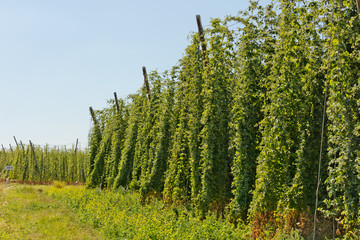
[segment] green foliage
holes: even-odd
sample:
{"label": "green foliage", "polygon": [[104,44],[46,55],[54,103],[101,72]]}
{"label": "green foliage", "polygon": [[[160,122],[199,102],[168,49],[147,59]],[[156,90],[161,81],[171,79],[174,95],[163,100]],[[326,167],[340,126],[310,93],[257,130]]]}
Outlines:
{"label": "green foliage", "polygon": [[[265,46],[262,46],[261,42],[265,42],[267,37],[271,39],[270,33],[265,29],[265,25],[260,22],[268,19],[265,18],[266,11],[261,7],[253,3],[249,11],[249,15],[242,18],[229,18],[229,21],[234,21],[242,23],[244,25],[239,32],[239,36],[236,42],[236,59],[234,68],[236,81],[234,83],[231,126],[232,148],[234,152],[232,168],[232,174],[234,178],[233,183],[232,181],[234,198],[232,202],[232,214],[240,215],[243,220],[246,219],[249,206],[252,200],[252,196],[251,191],[254,189],[257,163],[257,158],[259,154],[258,146],[261,139],[261,134],[259,128],[259,124],[263,117],[261,110],[263,105],[265,92],[262,82],[268,75],[269,66],[264,64],[266,59],[265,51],[259,51],[259,49],[264,50]],[[265,47],[270,47],[273,45],[268,45]],[[273,11],[269,9],[270,14]]]}
{"label": "green foliage", "polygon": [[[295,211],[310,216],[314,212],[317,187],[319,191],[319,206],[327,216],[334,216],[348,231],[359,225],[359,131],[359,83],[358,44],[360,24],[354,1],[280,1],[263,6],[252,0],[248,9],[235,16],[228,16],[224,21],[213,19],[209,28],[205,29],[205,42],[201,43],[197,33],[190,34],[190,42],[174,73],[161,75],[156,72],[150,73],[151,100],[148,99],[145,87],[133,96],[132,102],[128,104],[129,113],[125,123],[115,123],[124,127],[123,145],[114,148],[112,144],[106,145],[110,148],[104,152],[104,139],[117,129],[102,117],[96,132],[102,132],[101,136],[93,134],[94,151],[105,160],[108,152],[117,152],[109,163],[111,170],[118,164],[117,176],[113,185],[116,190],[120,186],[140,190],[142,201],[155,196],[163,196],[166,201],[195,209],[203,218],[215,210],[220,217],[229,206],[230,217],[235,221],[239,218],[245,221],[255,222],[269,213],[284,217],[288,212]],[[100,182],[108,173],[107,166],[95,176]],[[113,142],[119,141],[120,135],[113,134]],[[200,44],[206,44],[207,51],[203,53]],[[90,158],[90,166],[96,166],[94,158]],[[325,100],[328,109],[323,117]],[[320,180],[318,184],[318,169]]]}
{"label": "green foliage", "polygon": [[75,211],[81,220],[86,223],[90,223],[93,227],[101,229],[105,236],[110,239],[146,239],[150,238],[155,239],[249,239],[245,229],[236,227],[224,219],[218,219],[212,215],[203,221],[191,216],[191,212],[175,207],[168,207],[158,200],[154,199],[147,205],[142,205],[139,199],[139,194],[135,192],[121,190],[115,191],[104,191],[100,192],[94,189],[87,189],[80,187],[66,187],[61,189],[55,188],[47,188],[46,193],[64,203],[71,209]]}
{"label": "green foliage", "polygon": [[221,212],[230,198],[230,188],[231,184],[230,175],[231,162],[228,151],[230,140],[229,128],[230,116],[230,108],[232,101],[232,87],[233,76],[232,72],[234,59],[232,51],[234,38],[233,37],[232,31],[228,30],[218,18],[212,21],[212,28],[209,34],[209,41],[208,64],[205,68],[203,93],[204,99],[204,110],[201,121],[204,126],[201,132],[202,137],[200,166],[202,174],[201,179],[200,207],[204,216],[209,207]]}
{"label": "green foliage", "polygon": [[141,106],[140,104],[142,99],[142,95],[132,95],[133,101],[130,107],[129,114],[127,121],[127,123],[125,119],[125,123],[129,126],[125,129],[124,140],[124,144],[121,150],[121,158],[118,159],[119,162],[118,167],[118,172],[114,182],[113,188],[119,188],[120,186],[127,187],[129,184],[132,177],[133,168],[135,151],[137,135],[138,135],[139,116],[141,112]]}
{"label": "green foliage", "polygon": [[335,1],[331,1],[332,7],[326,12],[332,16],[332,21],[326,30],[326,34],[329,40],[326,44],[327,51],[329,55],[328,61],[329,97],[327,112],[329,120],[328,130],[329,146],[329,157],[330,161],[328,167],[329,176],[327,180],[328,191],[329,197],[327,201],[327,205],[330,215],[338,219],[345,229],[349,230],[359,226],[359,200],[360,183],[359,160],[360,146],[359,123],[360,118],[359,103],[360,95],[359,80],[359,53],[360,25],[356,8],[356,3],[352,1],[342,1],[342,3]]}
{"label": "green foliage", "polygon": [[171,156],[169,159],[169,167],[165,184],[164,192],[166,200],[179,201],[184,202],[197,199],[201,184],[199,165],[200,161],[200,133],[203,125],[200,121],[203,109],[203,102],[201,94],[203,86],[202,73],[202,55],[199,49],[199,40],[196,34],[191,34],[192,43],[187,47],[185,56],[180,60],[179,73],[176,87],[175,96],[174,116],[173,123],[176,128],[173,135],[173,144],[171,150]]}
{"label": "green foliage", "polygon": [[[147,113],[145,117],[141,131],[141,136],[136,140],[140,142],[141,150],[140,162],[141,164],[141,173],[138,180],[140,191],[143,197],[150,192],[155,190],[162,191],[163,185],[162,177],[166,169],[166,156],[156,155],[159,154],[166,154],[167,149],[163,149],[164,145],[164,140],[167,140],[166,144],[170,143],[168,137],[167,137],[169,129],[168,119],[169,115],[168,112],[172,109],[167,109],[168,105],[163,103],[166,101],[172,101],[163,95],[167,93],[164,90],[165,87],[163,78],[156,72],[152,72],[149,76],[149,80],[151,89],[151,99],[147,103]],[[154,183],[157,179],[158,182]]]}
{"label": "green foliage", "polygon": [[113,186],[119,171],[119,162],[123,153],[121,151],[124,146],[125,138],[125,132],[127,128],[127,124],[128,110],[126,107],[124,100],[120,99],[119,102],[119,111],[114,118],[114,134],[112,135],[111,150],[110,156],[107,165],[107,170],[106,183],[109,187]]}
{"label": "green foliage", "polygon": [[95,161],[96,156],[98,152],[98,148],[100,147],[101,137],[102,137],[101,135],[100,128],[98,124],[94,124],[93,128],[90,130],[89,137],[90,156],[89,157],[89,172],[86,174],[89,175],[93,172]]}
{"label": "green foliage", "polygon": [[162,92],[159,105],[159,109],[154,111],[157,111],[159,115],[158,119],[155,122],[156,126],[153,127],[159,130],[155,134],[152,146],[153,151],[150,156],[150,160],[151,162],[150,166],[146,172],[145,180],[142,184],[141,188],[141,192],[143,196],[151,191],[158,192],[162,192],[164,187],[165,177],[165,173],[167,169],[168,161],[170,153],[171,139],[172,134],[175,127],[173,119],[174,91],[174,84],[175,86],[174,78],[176,77],[176,73],[175,68],[172,73],[170,78],[166,77],[163,84],[165,89]]}
{"label": "green foliage", "polygon": [[[151,105],[149,102],[145,88],[145,84],[144,83],[138,102],[137,111],[132,113],[135,115],[131,117],[137,117],[139,122],[137,126],[137,133],[135,143],[134,157],[132,165],[132,171],[131,175],[130,184],[131,188],[135,189],[139,189],[141,184],[140,179],[144,170],[147,169],[150,157],[149,152],[153,134],[150,134],[150,130],[154,123],[154,114],[150,111]],[[154,101],[157,100],[156,96]]]}
{"label": "green foliage", "polygon": [[75,146],[70,150],[66,149],[66,147],[50,147],[47,145],[43,146],[38,146],[33,144],[34,150],[32,150],[31,146],[21,144],[16,149],[4,151],[0,153],[0,167],[2,172],[6,165],[10,165],[14,166],[14,170],[8,171],[5,172],[6,176],[12,179],[27,182],[49,183],[50,182],[56,180],[74,183],[75,182],[85,182],[87,173],[89,168],[89,154],[88,150],[82,150],[78,149],[75,153]]}
{"label": "green foliage", "polygon": [[110,107],[96,112],[96,119],[101,121],[95,124],[92,130],[93,134],[90,140],[90,164],[92,167],[89,172],[89,176],[87,180],[87,186],[90,187],[102,186],[100,187],[112,186],[115,179],[118,173],[119,158],[121,157],[121,150],[125,138],[124,134],[126,127],[126,108],[124,100],[119,100],[119,109],[115,108],[115,101],[109,101]]}
{"label": "green foliage", "polygon": [[182,194],[185,198],[190,197],[193,202],[198,202],[199,200],[201,189],[201,151],[202,137],[201,132],[203,128],[203,124],[201,120],[204,109],[204,97],[202,93],[204,88],[204,70],[205,64],[209,59],[204,59],[204,55],[200,51],[200,42],[198,34],[194,34],[192,37],[192,43],[187,49],[187,55],[181,60],[181,69],[179,77],[179,81],[184,82],[184,96],[180,94],[180,97],[185,97],[183,112],[186,119],[184,123],[185,129],[179,129],[180,132],[184,131],[188,133],[186,138],[188,146],[184,150],[189,149],[189,159],[184,158],[183,161],[185,161],[182,172],[184,175],[183,185],[185,192]]}
{"label": "green foliage", "polygon": [[264,118],[260,124],[262,131],[262,141],[260,147],[259,163],[257,171],[256,184],[252,206],[252,212],[281,211],[288,209],[306,210],[313,208],[315,196],[317,165],[319,154],[322,114],[322,107],[324,80],[320,70],[322,65],[321,57],[322,53],[319,36],[316,31],[319,27],[319,22],[315,17],[318,13],[306,3],[300,5],[295,1],[282,1],[278,4],[281,11],[278,21],[278,38],[276,39],[272,66],[267,81],[266,103],[263,108]]}

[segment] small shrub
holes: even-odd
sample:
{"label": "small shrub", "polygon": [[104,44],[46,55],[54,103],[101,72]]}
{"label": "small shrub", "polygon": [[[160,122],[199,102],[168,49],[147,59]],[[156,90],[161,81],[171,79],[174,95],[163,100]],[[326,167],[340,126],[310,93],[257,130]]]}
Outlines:
{"label": "small shrub", "polygon": [[53,184],[52,185],[56,188],[63,188],[65,186],[65,182],[59,181],[53,181]]}

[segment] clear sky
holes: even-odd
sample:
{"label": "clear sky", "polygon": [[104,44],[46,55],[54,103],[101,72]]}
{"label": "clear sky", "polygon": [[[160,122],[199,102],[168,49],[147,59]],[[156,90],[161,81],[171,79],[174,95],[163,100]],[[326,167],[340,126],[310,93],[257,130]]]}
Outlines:
{"label": "clear sky", "polygon": [[[187,45],[189,32],[197,31],[195,15],[200,13],[204,27],[209,23],[210,18],[223,17],[227,15],[236,15],[239,10],[244,10],[248,5],[248,0],[224,0],[220,1],[208,0],[157,1],[83,0],[0,0],[0,143],[7,147],[14,144],[13,136],[27,144],[29,139],[36,144],[73,145],[78,137],[81,147],[86,147],[90,122],[89,105],[98,110],[106,106],[106,101],[113,97],[113,92],[117,92],[118,97],[124,97],[140,88],[143,82],[141,66],[146,66],[148,71],[155,70],[162,72],[173,67],[182,56]],[[262,5],[270,0],[261,0]]]}

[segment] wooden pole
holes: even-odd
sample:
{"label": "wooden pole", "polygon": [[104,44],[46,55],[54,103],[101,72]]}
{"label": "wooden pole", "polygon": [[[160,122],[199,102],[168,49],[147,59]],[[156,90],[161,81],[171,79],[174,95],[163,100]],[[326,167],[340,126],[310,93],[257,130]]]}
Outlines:
{"label": "wooden pole", "polygon": [[76,141],[75,152],[74,150],[75,154],[77,153],[78,145],[78,137]]}
{"label": "wooden pole", "polygon": [[13,137],[15,141],[17,149],[18,147],[18,143],[14,135]]}
{"label": "wooden pole", "polygon": [[24,152],[25,150],[24,145],[23,144],[21,140],[20,139],[20,144],[23,150]]}
{"label": "wooden pole", "polygon": [[9,144],[10,149],[13,154],[13,150],[11,144]]}
{"label": "wooden pole", "polygon": [[33,156],[34,154],[34,159],[37,159],[35,157],[35,153],[33,145],[31,141],[32,140],[29,140],[30,146],[32,150]]}
{"label": "wooden pole", "polygon": [[[3,145],[4,144],[1,144],[2,150],[4,153],[5,155],[6,151],[5,153],[5,149]],[[7,179],[5,174],[5,181],[7,184]],[[2,174],[4,170],[0,172],[0,176]]]}
{"label": "wooden pole", "polygon": [[151,100],[150,88],[149,85],[147,74],[146,67],[143,66],[142,69],[144,77],[144,80],[148,96],[149,100]]}
{"label": "wooden pole", "polygon": [[201,44],[201,46],[203,54],[204,60],[204,64],[207,65],[207,61],[206,46],[204,34],[200,15],[196,15],[196,19],[198,28],[199,37]]}
{"label": "wooden pole", "polygon": [[117,112],[120,113],[120,109],[117,96],[116,92],[114,92],[115,104],[116,104]]}
{"label": "wooden pole", "polygon": [[40,182],[42,181],[42,177],[39,167],[37,163],[36,158],[34,147],[31,141],[32,140],[29,140],[30,146],[32,150],[33,156],[34,157],[35,169],[39,175],[40,181]]}
{"label": "wooden pole", "polygon": [[360,12],[360,0],[357,0],[356,2],[357,4],[357,8],[359,14]]}
{"label": "wooden pole", "polygon": [[94,124],[95,125],[97,125],[97,121],[92,107],[89,107],[90,113],[92,117]]}

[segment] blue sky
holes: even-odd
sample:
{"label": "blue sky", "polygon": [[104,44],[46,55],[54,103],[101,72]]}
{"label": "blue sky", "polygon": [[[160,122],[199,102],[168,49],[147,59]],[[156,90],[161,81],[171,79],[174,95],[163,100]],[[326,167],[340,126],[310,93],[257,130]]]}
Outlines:
{"label": "blue sky", "polygon": [[[199,0],[167,1],[63,0],[54,1],[44,0],[0,0],[0,143],[7,147],[14,144],[13,136],[27,143],[29,139],[36,144],[65,145],[73,145],[78,137],[82,147],[86,147],[90,123],[89,106],[98,109],[105,107],[107,99],[113,98],[113,92],[117,92],[118,97],[124,97],[140,88],[143,82],[141,66],[146,66],[148,71],[155,70],[162,72],[172,67],[181,58],[188,43],[187,37],[191,31],[197,31],[195,15],[200,13],[204,27],[209,23],[210,18],[223,17],[227,15],[236,15],[238,11],[246,9],[248,1],[223,0],[219,1]],[[259,2],[268,4],[269,0],[264,0]]]}

